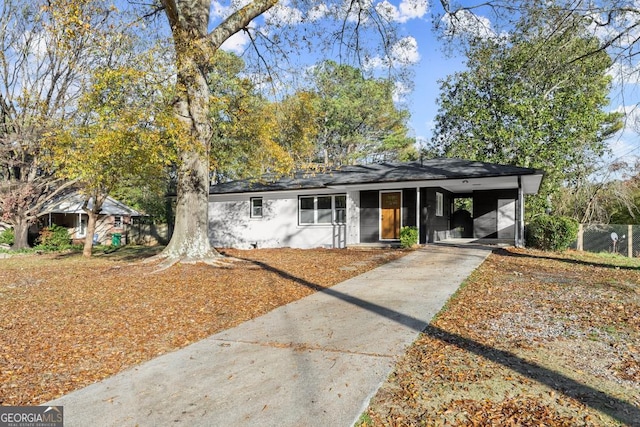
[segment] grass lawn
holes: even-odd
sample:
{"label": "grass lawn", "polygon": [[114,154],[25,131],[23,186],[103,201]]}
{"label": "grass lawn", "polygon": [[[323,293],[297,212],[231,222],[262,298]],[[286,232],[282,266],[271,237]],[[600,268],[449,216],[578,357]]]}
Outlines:
{"label": "grass lawn", "polygon": [[595,426],[640,425],[640,260],[615,256],[573,252],[559,254],[517,249],[495,251],[481,267],[477,269],[439,315],[420,336],[398,363],[393,373],[371,401],[369,408],[362,418],[362,425],[416,426],[420,425],[529,426]]}
{"label": "grass lawn", "polygon": [[237,260],[227,268],[214,268],[207,265],[179,265],[157,273],[157,265],[138,262],[158,252],[157,248],[127,247],[108,253],[97,251],[93,259],[85,259],[77,253],[18,255],[0,260],[0,405],[37,405],[107,377],[157,356],[184,346],[267,312],[274,308],[338,283],[406,253],[399,250],[279,250],[225,251]]}

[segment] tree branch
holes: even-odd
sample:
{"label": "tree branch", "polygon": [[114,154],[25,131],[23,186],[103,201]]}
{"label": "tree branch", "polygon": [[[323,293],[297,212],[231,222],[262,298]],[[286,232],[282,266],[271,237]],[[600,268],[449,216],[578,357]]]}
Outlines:
{"label": "tree branch", "polygon": [[[217,49],[228,39],[235,34],[248,26],[250,22],[270,9],[278,3],[278,0],[259,0],[251,2],[231,15],[204,38],[200,40],[200,47],[205,55],[206,60],[210,61]],[[163,2],[169,2],[173,3],[173,0],[163,0]]]}

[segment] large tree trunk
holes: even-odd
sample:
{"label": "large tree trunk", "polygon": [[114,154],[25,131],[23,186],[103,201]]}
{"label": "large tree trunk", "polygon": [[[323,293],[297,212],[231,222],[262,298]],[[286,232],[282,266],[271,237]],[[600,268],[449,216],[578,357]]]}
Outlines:
{"label": "large tree trunk", "polygon": [[[95,233],[97,221],[99,215],[102,209],[103,204],[107,197],[109,190],[105,190],[103,191],[95,191],[92,197],[86,196],[82,208],[88,216],[87,227],[83,249],[83,257],[91,257],[92,255],[93,237]],[[88,206],[91,199],[93,199],[93,205],[90,209]]]}
{"label": "large tree trunk", "polygon": [[178,170],[177,199],[175,214],[175,223],[172,237],[163,254],[173,259],[180,258],[187,261],[191,260],[206,259],[218,256],[217,252],[210,245],[208,229],[209,225],[208,213],[209,163],[208,157],[194,151],[182,153],[181,164]]}
{"label": "large tree trunk", "polygon": [[211,247],[209,239],[208,203],[210,152],[212,127],[209,122],[210,94],[206,78],[206,74],[211,67],[215,52],[225,40],[248,25],[256,17],[275,5],[279,0],[253,0],[234,13],[210,33],[208,31],[211,0],[182,1],[178,0],[161,0],[171,27],[176,52],[177,78],[176,85],[177,99],[174,105],[176,115],[191,135],[193,148],[184,150],[180,155],[180,162],[178,169],[177,200],[174,231],[171,240],[161,255],[173,260],[211,262],[213,258],[221,256]]}
{"label": "large tree trunk", "polygon": [[29,248],[28,235],[29,228],[30,224],[26,219],[19,217],[15,217],[12,222],[14,233],[14,243],[12,247],[13,250],[17,250]]}
{"label": "large tree trunk", "polygon": [[175,215],[175,224],[171,240],[162,254],[171,259],[179,259],[186,261],[208,260],[220,255],[210,246],[208,228],[209,223],[208,212],[209,170],[210,161],[209,156],[212,129],[209,120],[209,88],[204,73],[208,66],[199,62],[203,58],[197,58],[195,50],[183,47],[187,44],[180,41],[180,34],[174,33],[179,67],[177,82],[178,101],[173,105],[180,120],[189,131],[192,139],[193,147],[181,153],[177,179],[177,201]]}

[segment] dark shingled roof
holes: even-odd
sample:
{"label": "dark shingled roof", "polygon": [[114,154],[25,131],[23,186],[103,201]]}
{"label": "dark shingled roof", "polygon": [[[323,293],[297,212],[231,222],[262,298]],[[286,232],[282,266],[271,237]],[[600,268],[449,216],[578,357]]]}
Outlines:
{"label": "dark shingled roof", "polygon": [[406,163],[387,163],[345,166],[338,168],[321,172],[305,171],[271,179],[267,176],[255,181],[241,180],[218,184],[210,187],[210,194],[222,194],[256,192],[285,191],[303,189],[321,189],[333,186],[382,183],[422,181],[450,179],[495,177],[542,174],[541,170],[514,166],[447,158],[440,158]]}

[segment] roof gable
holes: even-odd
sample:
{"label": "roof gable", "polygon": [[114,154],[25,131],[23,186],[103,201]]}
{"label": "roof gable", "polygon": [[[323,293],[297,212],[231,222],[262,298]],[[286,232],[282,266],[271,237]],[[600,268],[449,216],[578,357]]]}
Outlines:
{"label": "roof gable", "polygon": [[[76,192],[68,195],[57,198],[53,200],[44,206],[39,215],[51,213],[61,213],[72,214],[85,213],[83,206],[86,197]],[[100,214],[105,215],[115,215],[138,216],[142,216],[141,213],[119,201],[108,196],[104,202],[101,209]],[[93,205],[93,197],[88,202],[87,208],[92,209]]]}

